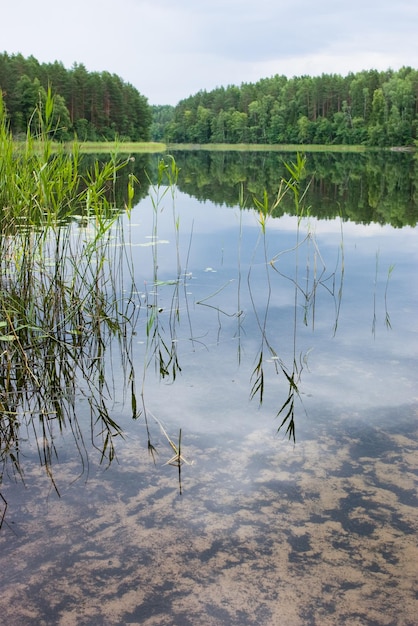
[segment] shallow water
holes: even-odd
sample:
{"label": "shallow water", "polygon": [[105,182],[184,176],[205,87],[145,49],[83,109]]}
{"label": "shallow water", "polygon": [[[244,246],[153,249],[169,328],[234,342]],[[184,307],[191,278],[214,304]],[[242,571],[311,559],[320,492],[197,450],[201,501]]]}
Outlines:
{"label": "shallow water", "polygon": [[[38,474],[27,476],[30,502],[23,490],[14,495],[14,511],[2,538],[2,612],[7,624],[366,624],[413,624],[417,613],[416,583],[417,573],[417,433],[407,429],[418,418],[404,408],[402,424],[390,427],[391,415],[382,415],[382,427],[370,427],[365,417],[336,423],[331,432],[316,431],[295,446],[276,440],[268,429],[255,428],[250,434],[219,439],[188,433],[184,453],[195,463],[182,469],[183,495],[176,488],[176,467],[154,468],[138,451],[140,444],[133,435],[119,452],[119,464],[107,472],[93,472],[86,484],[67,485],[60,500],[44,496],[47,486]],[[60,466],[56,473],[64,484],[73,468],[71,463]]]}
{"label": "shallow water", "polygon": [[[195,201],[179,192],[181,266],[188,276],[178,293],[179,319],[173,335],[173,285],[158,286],[162,337],[176,345],[181,370],[174,381],[156,375],[152,359],[145,376],[145,399],[156,454],[155,465],[147,452],[147,438],[143,418],[133,421],[124,402],[118,363],[114,361],[114,418],[124,426],[125,438],[117,443],[117,460],[107,469],[99,463],[100,453],[89,448],[87,457],[77,452],[72,435],[55,433],[58,458],[52,469],[61,494],[59,498],[39,461],[34,441],[23,442],[25,483],[8,479],[1,490],[9,505],[0,537],[0,606],[5,624],[30,624],[259,625],[414,625],[418,614],[417,482],[418,456],[417,338],[418,334],[416,271],[418,259],[417,230],[343,224],[343,240],[339,221],[309,221],[301,231],[313,233],[295,257],[296,219],[286,216],[268,223],[268,260],[284,250],[277,262],[280,274],[265,263],[255,214]],[[153,287],[152,232],[149,201],[137,206],[132,216],[132,247],[140,299],[150,298]],[[298,364],[300,398],[295,398],[296,444],[276,432],[281,420],[276,415],[288,393],[286,377],[275,369],[279,362],[291,369],[294,357]],[[158,273],[162,282],[176,277],[176,253],[171,222],[166,212],[159,219]],[[262,347],[264,370],[264,403],[249,399],[253,371]],[[139,380],[145,352],[144,331],[146,323],[140,316],[133,344]],[[166,464],[174,454],[159,422],[175,443],[182,428],[182,468]],[[86,443],[90,429],[82,399],[77,408]],[[295,314],[295,267],[299,286],[313,295],[307,300],[299,288]],[[314,275],[323,262],[325,273],[313,293]],[[278,357],[266,347],[266,338]]]}

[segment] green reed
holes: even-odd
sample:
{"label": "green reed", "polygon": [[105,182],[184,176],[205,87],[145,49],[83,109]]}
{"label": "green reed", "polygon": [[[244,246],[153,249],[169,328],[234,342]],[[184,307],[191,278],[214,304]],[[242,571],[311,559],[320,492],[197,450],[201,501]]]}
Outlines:
{"label": "green reed", "polygon": [[[373,298],[373,307],[372,330],[373,337],[376,337],[377,313],[377,304],[379,279],[380,267],[380,251],[377,249],[376,255],[374,283]],[[388,297],[389,285],[395,266],[391,263],[388,269],[385,282],[384,293],[385,325],[388,330],[392,329],[391,321],[388,306]]]}
{"label": "green reed", "polygon": [[[149,314],[146,327],[147,341],[147,351],[150,357],[155,359],[156,368],[162,378],[171,377],[174,381],[176,376],[181,370],[178,360],[175,340],[176,336],[175,324],[179,317],[178,304],[178,291],[182,276],[182,272],[179,248],[179,220],[175,210],[175,193],[178,176],[178,168],[173,157],[169,156],[159,160],[157,171],[157,180],[155,184],[150,180],[151,190],[150,198],[153,210],[152,245],[153,269],[152,295],[147,296],[148,310]],[[169,197],[173,218],[173,230],[175,239],[176,261],[176,272],[174,278],[168,281],[161,281],[159,277],[159,265],[158,260],[159,246],[158,242],[159,232],[159,213],[165,209],[164,200]],[[161,322],[161,314],[166,312],[159,304],[160,288],[173,285],[172,305],[170,309],[169,331],[167,334]],[[144,369],[144,373],[149,364]]]}
{"label": "green reed", "polygon": [[[122,435],[122,430],[112,417],[112,374],[105,358],[106,348],[117,339],[126,372],[131,365],[129,331],[136,319],[133,275],[128,276],[129,291],[121,297],[121,286],[132,269],[126,258],[126,249],[123,245],[123,230],[114,198],[114,188],[118,172],[127,162],[119,162],[115,154],[104,164],[95,163],[91,169],[84,168],[78,145],[74,142],[70,152],[53,143],[53,98],[50,89],[45,102],[39,104],[29,124],[25,144],[16,146],[8,127],[7,116],[0,93],[0,462],[3,468],[0,472],[0,485],[3,471],[10,465],[13,471],[23,477],[20,449],[24,434],[31,430],[38,447],[39,458],[56,489],[52,471],[53,460],[56,456],[55,437],[70,429],[84,466],[88,461],[83,430],[77,418],[76,397],[85,396],[90,410],[90,428],[92,443],[99,451],[101,460],[112,461],[115,455],[114,438]],[[128,187],[126,208],[130,209],[133,195]]]}
{"label": "green reed", "polygon": [[[175,195],[179,171],[175,159],[169,155],[158,160],[155,182],[149,178],[153,220],[151,245],[152,249],[153,275],[149,292],[147,285],[145,294],[147,315],[146,324],[146,344],[144,361],[142,373],[141,396],[142,409],[136,411],[135,417],[143,417],[147,434],[148,450],[154,461],[157,450],[152,442],[149,415],[158,424],[168,438],[158,419],[151,413],[147,407],[145,396],[147,372],[152,362],[154,362],[155,371],[161,378],[174,380],[181,371],[177,349],[177,325],[180,320],[179,302],[180,298],[180,286],[186,284],[186,272],[183,273],[180,257],[179,242],[180,221],[175,208]],[[159,233],[159,215],[165,208],[165,199],[169,199],[172,211],[176,258],[176,272],[173,278],[169,280],[160,280],[158,259]],[[160,289],[172,287],[171,305],[167,311],[160,303]],[[164,314],[169,322],[165,325],[162,320]],[[134,388],[134,377],[131,382]]]}
{"label": "green reed", "polygon": [[[277,194],[272,202],[265,192],[262,200],[254,199],[260,225],[260,238],[262,243],[264,262],[266,267],[267,297],[264,303],[264,315],[258,312],[262,304],[253,300],[251,288],[251,267],[248,274],[248,284],[253,307],[261,335],[261,343],[251,378],[252,385],[250,393],[251,399],[258,396],[259,404],[263,402],[265,386],[265,352],[273,362],[276,374],[283,375],[287,386],[287,393],[276,415],[281,421],[277,431],[285,429],[285,434],[295,442],[296,436],[295,409],[297,400],[302,404],[300,385],[302,373],[307,364],[309,349],[304,353],[298,350],[297,332],[299,321],[299,311],[304,311],[302,320],[305,325],[311,324],[315,328],[315,307],[317,291],[321,287],[328,291],[335,300],[336,316],[334,332],[336,332],[341,301],[344,270],[344,252],[342,247],[339,289],[337,295],[336,280],[338,272],[338,263],[334,271],[328,274],[314,235],[308,224],[306,233],[302,233],[302,219],[309,219],[310,213],[305,201],[310,182],[306,182],[306,157],[297,153],[296,161],[284,163],[288,177],[281,180]],[[293,330],[291,334],[292,348],[292,360],[290,364],[285,362],[278,356],[279,350],[274,347],[268,336],[268,317],[271,294],[274,287],[270,274],[271,270],[294,285]],[[297,218],[296,239],[293,247],[279,252],[272,257],[267,255],[266,232],[268,220],[288,193],[292,194],[295,213]],[[279,268],[280,256],[291,253],[295,254],[295,269],[293,277],[283,274]],[[304,272],[301,271],[301,251],[306,251]]]}

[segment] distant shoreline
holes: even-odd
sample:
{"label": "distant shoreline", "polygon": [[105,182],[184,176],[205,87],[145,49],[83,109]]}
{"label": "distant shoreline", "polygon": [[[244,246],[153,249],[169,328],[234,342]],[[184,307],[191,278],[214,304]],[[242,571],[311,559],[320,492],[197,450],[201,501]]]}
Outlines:
{"label": "distant shoreline", "polygon": [[[337,145],[305,144],[218,144],[215,143],[211,144],[168,144],[161,142],[123,142],[119,143],[105,142],[85,142],[80,144],[81,152],[98,153],[102,152],[107,153],[111,152],[122,153],[164,153],[172,151],[209,151],[213,152],[217,151],[244,152],[313,152],[364,153],[374,151],[392,151],[413,152],[417,149],[413,147],[376,147],[360,145],[349,145],[341,144]],[[65,145],[71,145],[70,142]]]}
{"label": "distant shoreline", "polygon": [[[113,142],[109,141],[101,142],[85,141],[78,144],[81,152],[93,154],[106,153],[122,154],[157,153],[165,153],[173,151],[247,152],[311,152],[363,153],[375,151],[415,152],[416,148],[412,146],[377,147],[360,145],[332,144],[245,144],[187,144],[167,144],[163,142]],[[74,142],[57,143],[52,145],[57,151],[61,146],[70,151]],[[24,145],[24,142],[16,142],[17,146]]]}

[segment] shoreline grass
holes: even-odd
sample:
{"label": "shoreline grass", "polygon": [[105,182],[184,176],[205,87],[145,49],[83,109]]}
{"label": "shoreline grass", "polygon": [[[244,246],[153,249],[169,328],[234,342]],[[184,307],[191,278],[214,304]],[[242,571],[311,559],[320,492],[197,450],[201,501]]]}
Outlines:
{"label": "shoreline grass", "polygon": [[[400,146],[384,147],[357,145],[335,144],[259,144],[242,143],[238,144],[218,143],[199,144],[152,142],[84,141],[70,141],[63,144],[51,141],[50,145],[52,153],[63,149],[67,152],[71,152],[76,144],[80,152],[88,154],[151,154],[166,153],[172,151],[197,151],[220,152],[282,152],[295,153],[299,152],[310,153],[362,153],[380,151],[413,152],[417,149],[412,146]],[[14,141],[15,145],[18,149],[24,147],[26,142],[22,141]],[[38,142],[34,139],[34,150],[38,148]],[[39,142],[39,150],[42,150],[42,142]]]}
{"label": "shoreline grass", "polygon": [[[107,152],[128,153],[157,153],[175,151],[244,152],[350,152],[364,153],[368,151],[379,150],[383,149],[359,145],[325,145],[303,144],[251,144],[247,143],[233,144],[224,143],[192,144],[183,143],[179,144],[174,143],[152,142],[142,142],[138,143],[132,142],[83,142],[80,146],[80,151],[91,153]],[[71,143],[65,144],[70,147]]]}
{"label": "shoreline grass", "polygon": [[130,336],[139,311],[131,259],[124,247],[125,237],[121,216],[132,209],[134,176],[128,178],[127,199],[116,205],[115,190],[117,174],[130,159],[119,160],[113,153],[103,164],[96,161],[87,169],[83,169],[78,143],[72,144],[70,151],[52,148],[54,100],[49,90],[45,104],[36,108],[24,143],[16,145],[11,134],[0,93],[0,454],[0,489],[5,471],[22,478],[24,455],[20,451],[20,443],[29,428],[33,434],[41,463],[58,493],[51,468],[56,459],[55,432],[72,432],[83,472],[88,463],[85,435],[78,420],[75,397],[86,397],[88,405],[91,444],[100,453],[100,461],[111,463],[115,455],[114,438],[124,436],[121,427],[114,421],[112,399],[109,389],[113,385],[112,363],[103,359],[107,346],[117,343],[123,365],[122,373],[128,381],[132,361]]}
{"label": "shoreline grass", "polygon": [[[85,141],[70,141],[62,143],[58,142],[50,141],[49,146],[52,153],[64,150],[65,153],[71,153],[76,148],[80,153],[93,154],[115,154],[152,153],[162,153],[166,151],[167,147],[165,143],[153,142],[115,142],[105,141],[101,142]],[[41,152],[43,148],[43,142],[33,138],[33,148],[34,152]],[[26,141],[14,140],[14,147],[21,152],[26,148]]]}
{"label": "shoreline grass", "polygon": [[[159,153],[164,152],[168,149],[165,143],[157,142],[100,142],[85,141],[80,143],[80,151],[84,153],[108,153],[110,152],[119,154],[134,153]],[[68,142],[64,145],[70,149],[71,149],[73,142]]]}
{"label": "shoreline grass", "polygon": [[167,147],[170,150],[189,150],[224,151],[247,152],[340,152],[364,152],[379,149],[360,145],[325,145],[303,144],[252,144],[247,143],[243,144],[168,144]]}

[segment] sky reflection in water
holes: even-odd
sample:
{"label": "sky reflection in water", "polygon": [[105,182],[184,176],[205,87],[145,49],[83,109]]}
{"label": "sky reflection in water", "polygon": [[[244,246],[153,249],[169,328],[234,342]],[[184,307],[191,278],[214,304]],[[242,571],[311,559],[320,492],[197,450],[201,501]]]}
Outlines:
{"label": "sky reflection in water", "polygon": [[[132,421],[124,400],[115,362],[115,419],[123,424],[127,437],[117,445],[118,461],[105,471],[92,452],[88,469],[80,470],[80,462],[65,439],[57,441],[60,454],[54,472],[62,493],[58,500],[36,460],[35,447],[27,448],[26,488],[12,482],[3,489],[9,503],[7,522],[0,536],[2,569],[0,606],[8,624],[241,624],[331,625],[338,624],[413,624],[417,614],[417,433],[417,230],[312,221],[301,225],[301,241],[309,231],[313,236],[299,249],[298,274],[299,287],[309,293],[323,261],[325,271],[307,310],[307,325],[303,321],[305,299],[299,290],[295,333],[295,217],[269,221],[266,240],[268,261],[284,250],[273,267],[265,264],[257,214],[195,201],[178,192],[175,207],[180,216],[180,249],[182,271],[188,275],[179,290],[179,319],[173,336],[173,285],[158,286],[161,329],[165,341],[175,340],[181,370],[174,383],[155,374],[152,360],[145,377],[145,405],[176,442],[181,427],[183,456],[193,464],[182,466],[183,495],[179,495],[177,468],[165,464],[173,453],[157,423],[151,421],[153,442],[157,449],[156,466],[147,454],[144,420]],[[132,251],[144,309],[154,290],[152,250],[152,218],[149,199],[144,201],[132,213]],[[276,432],[281,419],[275,417],[288,392],[287,379],[275,369],[278,359],[290,370],[294,357],[302,370],[299,386],[301,402],[296,402],[296,446]],[[170,201],[158,218],[158,279],[165,282],[176,278],[176,251]],[[253,373],[263,341],[263,319],[267,311],[265,337],[279,357],[274,359],[264,343],[264,403],[249,399]],[[141,381],[146,322],[140,318],[134,345],[137,383]]]}

